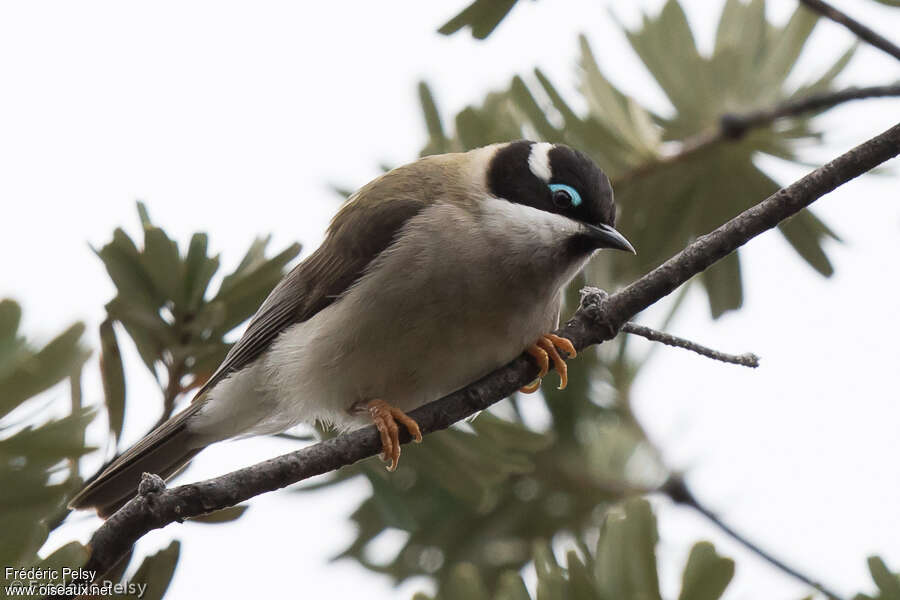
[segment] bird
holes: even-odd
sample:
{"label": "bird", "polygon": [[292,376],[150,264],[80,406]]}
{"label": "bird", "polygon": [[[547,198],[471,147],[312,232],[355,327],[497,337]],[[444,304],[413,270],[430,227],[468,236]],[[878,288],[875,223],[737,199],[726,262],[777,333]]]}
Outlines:
{"label": "bird", "polygon": [[402,425],[418,443],[422,432],[407,412],[467,385],[525,353],[539,365],[538,377],[521,391],[535,392],[553,362],[564,388],[567,380],[566,361],[577,354],[570,340],[550,333],[558,327],[563,290],[598,249],[636,250],[614,227],[616,212],[611,181],[588,155],[567,145],[518,139],[461,152],[428,156],[386,172],[355,192],[335,215],[320,246],[285,275],[256,312],[242,336],[183,411],[169,419],[99,471],[68,504],[73,509],[94,508],[102,518],[111,515],[134,496],[144,471],[169,479],[207,445],[228,439],[282,432],[301,423],[320,423],[343,432],[373,423],[379,432],[384,459],[394,471],[400,458],[399,430]]}

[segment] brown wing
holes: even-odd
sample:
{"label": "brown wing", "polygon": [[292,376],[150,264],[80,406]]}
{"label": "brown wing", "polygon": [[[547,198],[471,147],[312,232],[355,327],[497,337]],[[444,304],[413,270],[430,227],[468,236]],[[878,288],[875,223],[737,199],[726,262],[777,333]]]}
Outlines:
{"label": "brown wing", "polygon": [[333,220],[323,244],[311,255],[288,273],[273,290],[254,316],[245,332],[210,379],[198,392],[196,398],[200,397],[228,375],[245,367],[261,355],[283,330],[294,324],[305,321],[332,303],[360,277],[372,261],[387,248],[405,223],[426,206],[426,200],[404,197],[381,201],[369,199],[365,194],[377,180],[361,190],[356,197],[347,203]]}

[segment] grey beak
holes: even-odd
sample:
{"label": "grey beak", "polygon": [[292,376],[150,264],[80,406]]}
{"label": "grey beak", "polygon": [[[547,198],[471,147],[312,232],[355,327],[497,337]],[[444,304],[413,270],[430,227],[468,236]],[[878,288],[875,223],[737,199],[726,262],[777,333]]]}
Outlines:
{"label": "grey beak", "polygon": [[626,251],[636,254],[634,247],[631,244],[623,235],[613,228],[607,225],[601,225],[597,226],[589,224],[585,224],[588,230],[590,237],[595,241],[598,248],[608,248]]}

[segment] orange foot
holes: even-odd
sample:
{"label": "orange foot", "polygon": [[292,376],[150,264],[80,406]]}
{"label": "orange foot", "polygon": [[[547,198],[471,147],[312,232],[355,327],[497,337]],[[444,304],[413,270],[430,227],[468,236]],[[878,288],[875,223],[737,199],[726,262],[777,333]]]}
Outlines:
{"label": "orange foot", "polygon": [[535,381],[519,390],[524,393],[532,393],[539,389],[542,379],[549,372],[549,363],[552,358],[554,366],[560,377],[559,390],[567,388],[567,365],[565,361],[560,355],[557,349],[564,351],[570,359],[576,357],[577,353],[570,340],[553,334],[545,334],[525,350],[530,355],[535,359],[541,369]]}
{"label": "orange foot", "polygon": [[366,406],[380,435],[382,444],[382,460],[390,460],[391,464],[387,467],[387,471],[394,471],[397,466],[401,452],[401,448],[399,440],[399,432],[398,421],[403,424],[417,444],[422,441],[422,435],[418,424],[401,410],[392,406],[380,399],[376,399],[367,403]]}

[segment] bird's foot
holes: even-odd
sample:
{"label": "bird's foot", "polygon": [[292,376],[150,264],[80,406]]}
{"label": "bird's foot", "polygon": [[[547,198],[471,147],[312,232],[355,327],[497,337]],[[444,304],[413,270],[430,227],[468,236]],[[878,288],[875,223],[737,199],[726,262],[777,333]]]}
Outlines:
{"label": "bird's foot", "polygon": [[397,467],[401,451],[398,422],[404,425],[417,444],[423,440],[419,425],[404,412],[382,400],[376,399],[370,401],[365,405],[380,435],[382,444],[381,460],[390,460],[391,464],[387,467],[387,471],[394,471]]}
{"label": "bird's foot", "polygon": [[524,351],[534,358],[540,369],[539,373],[535,381],[521,388],[520,391],[524,393],[532,393],[539,389],[543,377],[548,373],[550,360],[552,360],[555,368],[560,377],[560,384],[557,388],[561,390],[567,388],[567,364],[558,350],[564,351],[568,359],[575,358],[577,354],[571,341],[563,337],[552,334],[545,334]]}

